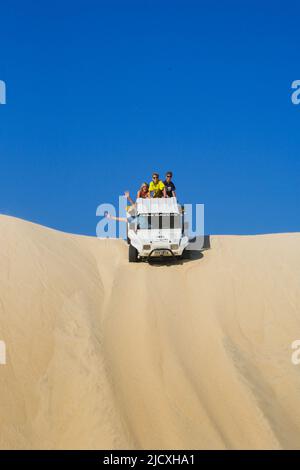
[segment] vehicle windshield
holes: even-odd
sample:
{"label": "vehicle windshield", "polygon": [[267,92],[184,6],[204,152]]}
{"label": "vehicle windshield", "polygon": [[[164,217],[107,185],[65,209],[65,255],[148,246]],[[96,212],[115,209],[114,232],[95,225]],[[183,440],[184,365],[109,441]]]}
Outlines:
{"label": "vehicle windshield", "polygon": [[145,215],[141,214],[137,216],[137,230],[145,229],[149,230],[150,229],[180,229],[182,224],[182,217],[178,214],[157,214]]}

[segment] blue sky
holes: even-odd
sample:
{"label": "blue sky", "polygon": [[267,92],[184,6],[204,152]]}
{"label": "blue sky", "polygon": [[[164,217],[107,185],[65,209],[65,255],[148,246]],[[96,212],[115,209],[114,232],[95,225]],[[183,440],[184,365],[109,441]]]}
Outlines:
{"label": "blue sky", "polygon": [[0,105],[0,212],[20,217],[69,232],[96,235],[96,207],[103,202],[116,203],[119,194],[129,188],[134,195],[141,182],[151,179],[151,171],[173,170],[180,201],[205,204],[206,233],[245,234],[275,232],[300,231],[300,107],[291,103],[291,82],[300,78],[299,61],[300,30],[299,25],[300,5],[295,2],[201,1],[133,0],[24,2],[12,0],[1,5],[0,53],[0,78],[7,84],[7,105]]}

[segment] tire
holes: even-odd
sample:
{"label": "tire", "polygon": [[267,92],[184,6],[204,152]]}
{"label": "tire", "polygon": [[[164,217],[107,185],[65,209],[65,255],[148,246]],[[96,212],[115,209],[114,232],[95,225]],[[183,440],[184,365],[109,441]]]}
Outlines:
{"label": "tire", "polygon": [[138,260],[138,253],[137,249],[130,244],[129,247],[129,262],[137,262]]}

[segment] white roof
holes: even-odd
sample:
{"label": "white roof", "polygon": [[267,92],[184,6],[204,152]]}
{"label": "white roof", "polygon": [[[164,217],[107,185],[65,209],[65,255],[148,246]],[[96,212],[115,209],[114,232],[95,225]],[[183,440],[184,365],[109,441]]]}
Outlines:
{"label": "white roof", "polygon": [[171,198],[137,198],[136,202],[137,214],[152,214],[165,213],[167,214],[169,213],[180,214],[177,201],[176,196]]}

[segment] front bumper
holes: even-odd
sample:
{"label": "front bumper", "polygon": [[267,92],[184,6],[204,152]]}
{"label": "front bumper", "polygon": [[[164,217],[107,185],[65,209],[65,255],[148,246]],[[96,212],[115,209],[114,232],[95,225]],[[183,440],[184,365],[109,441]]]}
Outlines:
{"label": "front bumper", "polygon": [[177,256],[174,251],[173,251],[169,248],[154,248],[156,249],[152,249],[147,256],[148,259],[153,258],[171,257],[174,258]]}
{"label": "front bumper", "polygon": [[188,240],[184,240],[168,242],[149,242],[145,240],[141,244],[138,240],[132,239],[131,244],[137,249],[139,258],[147,259],[151,258],[174,257],[181,257],[184,251],[188,245]]}

